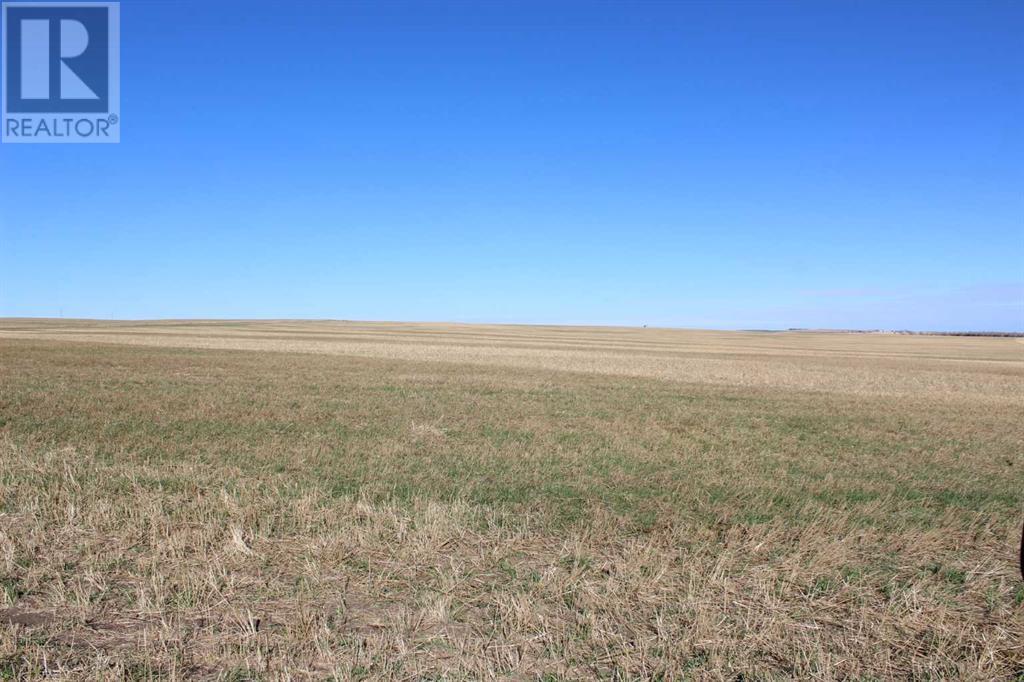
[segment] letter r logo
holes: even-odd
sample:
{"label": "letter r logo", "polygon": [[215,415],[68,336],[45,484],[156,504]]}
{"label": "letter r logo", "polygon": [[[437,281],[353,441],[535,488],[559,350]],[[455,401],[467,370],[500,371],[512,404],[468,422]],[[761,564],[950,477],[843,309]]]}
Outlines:
{"label": "letter r logo", "polygon": [[109,78],[108,21],[108,6],[79,5],[17,4],[6,4],[5,46],[7,111],[18,113],[83,113],[108,111]]}
{"label": "letter r logo", "polygon": [[2,58],[0,98],[0,143],[116,143],[120,141],[120,3],[116,0],[0,0],[0,54]]}
{"label": "letter r logo", "polygon": [[[24,19],[21,28],[21,99],[50,99],[50,21],[43,19]],[[60,50],[58,55],[60,60],[60,99],[98,99],[98,95],[81,80],[69,65],[69,61],[82,55],[88,46],[88,32],[80,21],[63,18],[59,23]]]}

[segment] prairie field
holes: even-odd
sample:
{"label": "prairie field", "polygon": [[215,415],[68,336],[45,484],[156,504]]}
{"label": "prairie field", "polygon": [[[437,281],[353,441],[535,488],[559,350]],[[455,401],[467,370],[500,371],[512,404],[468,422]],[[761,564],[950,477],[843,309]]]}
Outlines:
{"label": "prairie field", "polygon": [[345,680],[1024,679],[1024,590],[1017,562],[1024,507],[1024,345],[1018,339],[797,332],[727,332],[626,328],[275,321],[114,322],[0,319],[0,679]]}

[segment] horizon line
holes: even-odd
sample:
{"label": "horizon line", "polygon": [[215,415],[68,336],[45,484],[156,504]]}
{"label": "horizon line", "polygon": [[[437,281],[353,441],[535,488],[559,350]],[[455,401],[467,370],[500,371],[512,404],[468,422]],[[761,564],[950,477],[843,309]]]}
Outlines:
{"label": "horizon line", "polygon": [[555,327],[625,329],[639,329],[689,331],[765,333],[806,333],[924,335],[1011,337],[1024,337],[1024,327],[1020,330],[950,330],[874,327],[804,327],[798,326],[776,327],[735,327],[689,326],[563,322],[514,322],[439,320],[364,319],[320,317],[176,317],[132,318],[68,317],[36,316],[0,316],[0,323],[11,321],[96,322],[125,323],[268,322],[329,322],[359,324],[402,324],[427,325],[496,326]]}

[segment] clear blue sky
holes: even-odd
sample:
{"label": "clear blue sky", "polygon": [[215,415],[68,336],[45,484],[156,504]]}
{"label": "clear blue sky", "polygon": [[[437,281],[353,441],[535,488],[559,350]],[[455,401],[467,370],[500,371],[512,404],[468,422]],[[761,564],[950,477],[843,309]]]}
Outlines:
{"label": "clear blue sky", "polygon": [[0,145],[0,315],[87,317],[269,317],[629,324],[714,327],[859,327],[1024,330],[1024,2],[335,2],[123,1],[122,14],[122,142],[117,145]]}

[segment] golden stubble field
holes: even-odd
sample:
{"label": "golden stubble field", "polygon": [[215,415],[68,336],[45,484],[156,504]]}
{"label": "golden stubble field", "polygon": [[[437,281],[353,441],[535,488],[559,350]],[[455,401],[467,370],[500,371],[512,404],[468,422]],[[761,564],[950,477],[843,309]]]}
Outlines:
{"label": "golden stubble field", "polygon": [[1024,497],[1024,346],[1015,339],[798,333],[746,333],[646,329],[275,321],[198,321],[127,323],[0,319],[0,679],[385,679],[1014,679],[1024,675],[1024,590],[1016,564]]}

